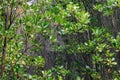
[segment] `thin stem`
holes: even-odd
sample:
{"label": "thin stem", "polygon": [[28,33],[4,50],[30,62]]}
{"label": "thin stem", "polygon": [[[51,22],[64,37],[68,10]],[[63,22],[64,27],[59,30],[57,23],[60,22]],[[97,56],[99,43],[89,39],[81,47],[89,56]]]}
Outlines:
{"label": "thin stem", "polygon": [[2,78],[5,70],[5,58],[6,54],[7,42],[7,37],[4,37],[4,42],[2,54],[1,65],[1,76]]}

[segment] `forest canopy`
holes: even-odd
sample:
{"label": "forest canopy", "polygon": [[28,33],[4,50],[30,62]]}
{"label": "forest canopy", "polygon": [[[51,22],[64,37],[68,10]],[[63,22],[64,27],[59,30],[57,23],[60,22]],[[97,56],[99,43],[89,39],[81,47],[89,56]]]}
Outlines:
{"label": "forest canopy", "polygon": [[0,0],[0,80],[120,80],[120,22],[120,0]]}

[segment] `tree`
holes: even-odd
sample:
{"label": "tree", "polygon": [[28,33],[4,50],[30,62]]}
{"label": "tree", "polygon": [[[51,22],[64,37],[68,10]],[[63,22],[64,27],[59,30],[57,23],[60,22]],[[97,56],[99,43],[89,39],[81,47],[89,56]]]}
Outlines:
{"label": "tree", "polygon": [[50,80],[120,80],[119,69],[119,51],[120,40],[119,37],[119,12],[120,0],[80,0],[82,1],[76,0],[39,0],[41,1],[35,0],[29,0],[31,1],[23,0],[2,0],[0,3],[1,4],[0,9],[0,33],[1,39],[0,37],[1,44],[0,42],[1,72],[0,70],[1,79],[5,80],[8,79],[12,79],[17,80],[21,79],[23,80],[27,79]]}

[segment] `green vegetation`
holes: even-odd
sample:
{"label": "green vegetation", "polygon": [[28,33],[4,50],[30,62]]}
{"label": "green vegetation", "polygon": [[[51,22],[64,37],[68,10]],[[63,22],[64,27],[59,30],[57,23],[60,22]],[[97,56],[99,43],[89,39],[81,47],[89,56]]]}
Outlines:
{"label": "green vegetation", "polygon": [[119,34],[120,28],[119,29],[120,24],[120,0],[62,0],[6,0],[1,0],[0,3],[0,80],[120,80],[120,32]]}

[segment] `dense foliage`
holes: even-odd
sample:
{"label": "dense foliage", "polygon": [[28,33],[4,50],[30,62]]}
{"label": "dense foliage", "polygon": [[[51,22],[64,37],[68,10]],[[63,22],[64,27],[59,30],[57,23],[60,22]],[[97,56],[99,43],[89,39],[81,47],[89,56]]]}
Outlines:
{"label": "dense foliage", "polygon": [[1,0],[0,3],[0,61],[0,79],[3,80],[120,80],[120,37],[119,30],[120,22],[119,23],[120,14],[119,16],[120,11],[119,6],[120,8],[120,0],[62,0],[6,0]]}

